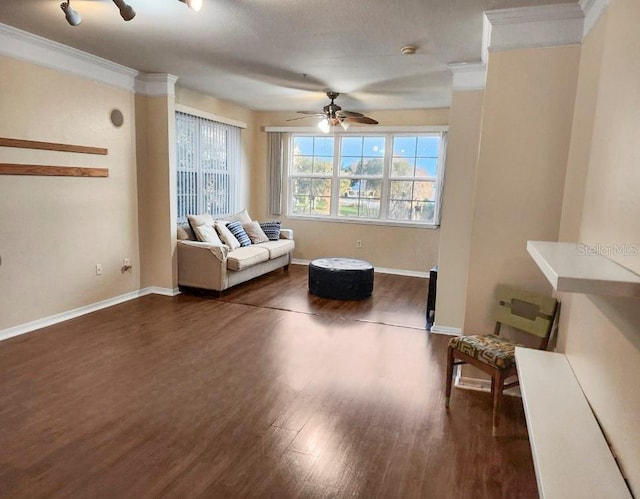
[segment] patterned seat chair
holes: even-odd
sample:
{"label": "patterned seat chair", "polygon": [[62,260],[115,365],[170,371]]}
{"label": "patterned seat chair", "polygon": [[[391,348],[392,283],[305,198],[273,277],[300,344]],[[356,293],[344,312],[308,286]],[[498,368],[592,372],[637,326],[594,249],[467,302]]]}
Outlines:
{"label": "patterned seat chair", "polygon": [[[537,337],[538,341],[537,348],[543,350],[547,348],[559,308],[558,302],[554,298],[499,285],[496,291],[497,305],[495,313],[496,326],[493,335],[474,335],[453,337],[449,343],[448,350],[445,405],[449,407],[454,370],[455,366],[467,363],[476,367],[491,376],[491,389],[493,400],[493,435],[500,423],[500,408],[503,390],[518,385],[515,357],[515,347],[523,345],[505,337],[499,336],[502,326],[506,325]],[[505,381],[516,376],[515,380],[508,383]]]}

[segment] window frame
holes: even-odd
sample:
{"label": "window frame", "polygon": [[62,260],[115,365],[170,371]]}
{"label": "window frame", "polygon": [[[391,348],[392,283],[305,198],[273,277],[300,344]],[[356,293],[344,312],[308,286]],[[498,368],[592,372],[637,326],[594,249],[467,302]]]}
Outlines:
{"label": "window frame", "polygon": [[[334,138],[333,169],[332,174],[312,175],[305,173],[292,173],[294,137],[328,137],[312,129],[303,129],[299,131],[289,129],[286,144],[285,207],[286,218],[299,220],[409,227],[437,229],[440,225],[440,221],[447,147],[446,135],[449,127],[409,127],[405,129],[385,129],[365,130],[352,128],[347,132],[334,132],[328,136]],[[341,150],[343,137],[384,137],[385,147],[382,177],[359,175],[354,178],[381,180],[380,218],[339,216],[340,180],[355,177],[341,175]],[[437,160],[437,176],[421,177],[401,177],[391,176],[394,137],[421,137],[423,136],[437,136],[440,140],[439,154]],[[388,217],[390,205],[391,184],[393,180],[428,181],[436,182],[433,221],[427,222],[392,219]],[[331,203],[329,215],[317,214],[293,214],[293,179],[300,178],[323,178],[331,180]]]}

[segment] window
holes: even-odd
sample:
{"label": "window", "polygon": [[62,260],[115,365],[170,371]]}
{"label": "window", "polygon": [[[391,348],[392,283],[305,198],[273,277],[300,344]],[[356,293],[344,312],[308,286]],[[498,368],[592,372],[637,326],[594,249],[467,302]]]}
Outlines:
{"label": "window", "polygon": [[438,225],[446,138],[446,132],[429,132],[431,133],[354,135],[350,134],[338,134],[334,136],[297,134],[292,134],[289,173],[289,215],[314,218],[329,218],[342,220],[377,221],[393,224],[415,224]]}
{"label": "window", "polygon": [[214,216],[221,216],[237,211],[237,176],[240,166],[240,128],[180,112],[176,112],[177,170],[177,217],[179,223],[186,221],[188,214],[201,214],[208,213]]}

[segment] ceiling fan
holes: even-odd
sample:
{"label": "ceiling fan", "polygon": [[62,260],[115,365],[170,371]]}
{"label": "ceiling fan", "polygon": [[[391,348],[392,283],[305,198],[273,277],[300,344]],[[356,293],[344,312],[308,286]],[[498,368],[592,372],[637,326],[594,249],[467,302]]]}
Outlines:
{"label": "ceiling fan", "polygon": [[[321,113],[314,111],[297,111],[301,114],[313,115],[321,119],[317,126],[325,133],[328,133],[332,126],[340,125],[346,131],[349,127],[351,123],[374,124],[378,124],[378,121],[357,112],[342,110],[341,106],[337,105],[334,101],[340,94],[336,92],[328,91],[327,96],[331,101],[329,104],[323,107],[323,112]],[[311,116],[303,116],[305,117],[293,118],[286,121],[292,121],[307,118]]]}

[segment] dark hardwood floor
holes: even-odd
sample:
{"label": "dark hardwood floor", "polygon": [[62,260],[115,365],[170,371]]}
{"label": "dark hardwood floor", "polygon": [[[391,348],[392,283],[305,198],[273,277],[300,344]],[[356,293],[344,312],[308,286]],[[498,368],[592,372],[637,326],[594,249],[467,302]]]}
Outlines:
{"label": "dark hardwood floor", "polygon": [[139,498],[143,497],[404,498],[518,498],[538,497],[521,401],[507,396],[498,438],[491,437],[491,403],[489,394],[456,390],[448,413],[443,403],[446,337],[428,334],[413,321],[424,320],[426,280],[378,274],[371,302],[332,302],[307,295],[305,269],[292,266],[288,274],[276,272],[225,293],[220,300],[186,293],[176,297],[148,296],[0,343],[0,497]]}

